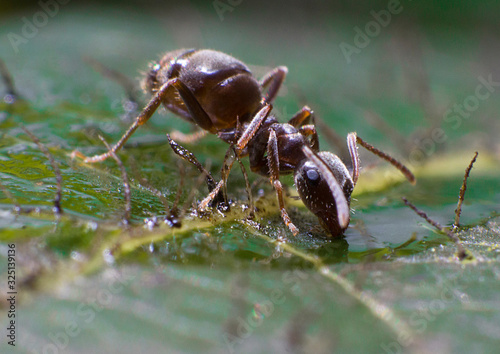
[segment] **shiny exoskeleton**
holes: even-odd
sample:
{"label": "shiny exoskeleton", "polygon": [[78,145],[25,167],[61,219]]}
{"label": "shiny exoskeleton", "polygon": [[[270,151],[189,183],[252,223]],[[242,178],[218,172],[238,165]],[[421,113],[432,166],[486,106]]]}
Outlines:
{"label": "shiny exoskeleton", "polygon": [[[75,151],[74,155],[84,157],[86,162],[96,162],[105,160],[121,147],[138,127],[146,122],[161,104],[174,113],[218,137],[233,146],[238,157],[249,156],[251,170],[269,178],[276,191],[282,218],[294,235],[299,232],[289,217],[284,205],[283,188],[279,180],[279,175],[294,173],[294,179],[300,197],[307,208],[318,217],[320,222],[332,236],[340,236],[349,224],[350,197],[359,175],[359,162],[357,143],[393,164],[413,183],[415,178],[408,169],[391,157],[369,145],[351,132],[346,139],[353,165],[350,169],[333,153],[319,150],[318,136],[313,121],[313,112],[306,106],[286,123],[279,123],[271,113],[271,106],[286,75],[287,67],[276,67],[258,82],[245,64],[231,56],[214,50],[181,49],[167,53],[159,62],[152,63],[144,81],[144,87],[153,97],[129,129],[112,149],[105,154],[87,157]],[[203,170],[192,154],[180,147],[169,137],[169,141],[174,151]],[[224,178],[216,187],[213,179],[209,186],[213,198],[218,187],[225,182]]]}

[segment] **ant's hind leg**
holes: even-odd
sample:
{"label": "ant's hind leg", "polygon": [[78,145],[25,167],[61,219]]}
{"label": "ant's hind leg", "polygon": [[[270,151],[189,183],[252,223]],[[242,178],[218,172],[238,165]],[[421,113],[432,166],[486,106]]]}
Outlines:
{"label": "ant's hind leg", "polygon": [[286,225],[290,230],[294,236],[298,234],[299,230],[292,222],[285,208],[283,196],[283,188],[281,183],[279,179],[279,157],[278,152],[277,139],[275,131],[271,129],[267,147],[267,156],[270,173],[270,179],[271,183],[276,191],[280,210],[282,219]]}
{"label": "ant's hind leg", "polygon": [[126,142],[130,137],[139,127],[147,122],[158,108],[162,101],[170,92],[171,88],[179,79],[173,79],[163,85],[149,102],[129,128],[115,145],[111,149],[111,150],[103,154],[90,157],[88,157],[76,150],[72,151],[71,158],[78,157],[83,159],[85,163],[94,163],[106,160],[108,158],[113,156]]}
{"label": "ant's hind leg", "polygon": [[212,121],[192,92],[182,81],[178,80],[173,84],[177,90],[188,110],[195,124],[196,124],[203,129],[211,133],[216,134],[217,130]]}
{"label": "ant's hind leg", "polygon": [[288,71],[287,67],[283,66],[279,66],[269,72],[259,81],[259,85],[264,89],[269,86],[269,88],[264,98],[266,103],[271,104],[274,100],[279,90],[283,83],[285,78]]}
{"label": "ant's hind leg", "polygon": [[211,132],[215,129],[210,119],[189,89],[178,79],[176,78],[165,83],[157,92],[118,142],[106,153],[89,157],[85,156],[75,149],[70,156],[83,158],[85,163],[93,163],[103,161],[110,157],[120,149],[137,129],[148,121],[162,102],[171,92],[172,88],[177,90],[187,107],[196,123],[202,128]]}

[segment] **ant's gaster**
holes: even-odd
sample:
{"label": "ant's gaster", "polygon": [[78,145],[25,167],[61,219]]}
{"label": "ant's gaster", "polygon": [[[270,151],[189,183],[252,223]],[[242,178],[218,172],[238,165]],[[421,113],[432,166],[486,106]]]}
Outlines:
{"label": "ant's gaster", "polygon": [[[159,62],[152,63],[144,81],[144,87],[153,97],[128,130],[111,150],[101,155],[87,157],[76,151],[72,155],[83,157],[84,161],[92,163],[105,160],[122,147],[136,129],[147,121],[161,104],[174,113],[204,130],[217,135],[222,140],[234,146],[238,157],[249,156],[252,171],[269,178],[277,194],[282,219],[295,236],[299,231],[290,218],[285,208],[282,185],[278,177],[283,174],[294,173],[294,179],[300,197],[308,209],[318,217],[321,224],[334,236],[340,236],[348,225],[351,194],[359,176],[359,158],[357,150],[358,143],[395,166],[414,184],[415,179],[409,170],[396,160],[363,141],[353,133],[348,134],[347,143],[353,166],[349,170],[339,158],[331,152],[319,151],[319,143],[312,111],[306,106],[286,123],[279,123],[271,113],[271,105],[287,73],[287,68],[282,66],[275,68],[257,82],[246,65],[240,61],[226,54],[211,50],[181,49],[165,54]],[[177,145],[169,139],[172,149]]]}

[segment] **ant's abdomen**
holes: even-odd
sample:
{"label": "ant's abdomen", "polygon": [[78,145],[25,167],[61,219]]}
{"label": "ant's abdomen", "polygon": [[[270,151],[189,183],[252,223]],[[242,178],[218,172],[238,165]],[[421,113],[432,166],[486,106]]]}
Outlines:
{"label": "ant's abdomen", "polygon": [[[190,91],[207,114],[214,125],[215,130],[221,130],[235,128],[238,118],[241,123],[248,122],[260,107],[262,96],[261,88],[258,82],[252,75],[248,67],[242,62],[229,55],[213,50],[183,49],[166,53],[160,62],[151,64],[145,81],[143,85],[147,91],[154,95],[168,80],[179,79]],[[178,92],[172,87],[162,100],[165,107],[188,121],[195,122]]]}
{"label": "ant's abdomen", "polygon": [[226,54],[210,50],[200,50],[192,54],[181,72],[179,77],[192,91],[218,130],[236,127],[237,118],[242,123],[250,120],[259,107],[262,95],[259,84],[253,76],[247,66],[240,61]]}
{"label": "ant's abdomen", "polygon": [[217,85],[212,87],[210,93],[201,97],[200,102],[205,109],[214,124],[218,130],[233,128],[237,126],[237,119],[242,123],[250,121],[260,106],[261,94],[260,89],[256,81],[251,76],[244,74],[239,74],[230,77],[224,80]]}

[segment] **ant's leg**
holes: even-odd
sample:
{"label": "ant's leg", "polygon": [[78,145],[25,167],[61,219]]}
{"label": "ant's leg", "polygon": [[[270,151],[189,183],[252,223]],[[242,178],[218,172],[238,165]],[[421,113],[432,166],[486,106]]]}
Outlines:
{"label": "ant's leg", "polygon": [[174,131],[170,133],[170,135],[173,139],[182,143],[189,143],[187,144],[193,143],[204,137],[208,134],[208,131],[204,130],[199,130],[195,132],[189,134],[185,134],[177,130]]}
{"label": "ant's leg", "polygon": [[245,186],[248,197],[249,211],[250,209],[249,216],[249,217],[253,219],[254,217],[254,209],[255,211],[254,204],[251,189],[251,188],[248,177],[245,167],[237,153],[234,147],[233,148],[234,152],[236,156],[236,158],[240,166],[241,171],[244,177],[245,182]]}
{"label": "ant's leg", "polygon": [[106,153],[99,155],[88,157],[76,150],[71,153],[72,158],[77,157],[83,158],[85,163],[93,163],[103,161],[110,157],[120,149],[137,129],[148,121],[157,109],[163,100],[167,95],[169,90],[179,79],[173,79],[164,84],[146,106],[133,123],[117,143]]}
{"label": "ant's leg", "polygon": [[204,130],[206,130],[216,135],[217,131],[212,121],[201,105],[196,98],[189,88],[181,81],[177,80],[174,85],[180,95],[190,114],[194,122],[195,123]]}
{"label": "ant's leg", "polygon": [[[208,117],[190,91],[181,81],[176,78],[169,81],[163,85],[149,102],[120,140],[113,146],[111,150],[104,154],[87,157],[76,150],[72,152],[71,156],[83,158],[85,163],[93,163],[103,161],[112,156],[112,153],[116,153],[126,142],[130,137],[139,127],[147,122],[158,108],[161,103],[167,96],[172,87],[178,91],[192,115],[195,119],[194,111],[201,114],[202,118],[196,119],[194,121],[204,129],[209,130],[213,129],[213,125]],[[193,103],[192,97],[197,103]],[[198,112],[201,108],[202,113]],[[203,113],[205,114],[206,118],[203,117]],[[204,128],[209,126],[209,129]]]}
{"label": "ant's leg", "polygon": [[222,195],[224,197],[224,201],[227,201],[227,189],[226,191],[228,177],[234,163],[235,159],[239,162],[240,168],[245,180],[245,187],[247,192],[250,212],[249,214],[250,218],[254,218],[254,207],[253,200],[251,192],[251,187],[248,180],[248,176],[246,170],[234,145],[231,145],[225,155],[223,165],[221,172],[221,180],[214,188],[209,194],[200,204],[200,209],[203,209],[211,203],[213,204],[212,200],[217,197],[220,199],[220,189],[223,188]]}
{"label": "ant's leg", "polygon": [[267,154],[268,162],[270,173],[270,181],[276,191],[280,210],[282,219],[286,225],[290,230],[294,236],[298,234],[299,230],[292,222],[286,210],[284,205],[283,192],[283,188],[281,183],[279,179],[279,157],[278,152],[277,139],[275,131],[271,129],[268,143],[267,148]]}
{"label": "ant's leg", "polygon": [[400,162],[394,158],[380,150],[369,144],[356,135],[356,133],[349,133],[353,135],[352,139],[356,138],[356,143],[362,146],[366,149],[371,152],[390,163],[396,168],[407,178],[410,183],[415,184],[416,182],[416,178],[409,169]]}
{"label": "ant's leg", "polygon": [[223,186],[224,182],[223,180],[219,181],[212,191],[210,191],[209,195],[202,200],[199,204],[199,209],[202,210],[206,209],[209,205],[214,205],[213,201],[219,196],[221,191],[221,187]]}
{"label": "ant's leg", "polygon": [[220,195],[221,189],[223,187],[225,188],[228,176],[233,165],[237,154],[234,147],[230,146],[224,157],[223,165],[221,173],[221,179],[207,197],[206,197],[200,202],[199,207],[202,210],[206,209],[211,203],[213,205],[212,200]]}
{"label": "ant's leg", "polygon": [[306,124],[309,124],[312,120],[313,124],[315,124],[314,113],[309,106],[304,106],[301,110],[294,115],[288,122],[288,123],[296,128],[298,128]]}
{"label": "ant's leg", "polygon": [[265,102],[271,104],[274,100],[279,90],[282,85],[288,71],[287,67],[283,66],[280,66],[268,72],[260,81],[259,84],[263,89],[269,86],[269,88],[264,98]]}
{"label": "ant's leg", "polygon": [[12,78],[3,60],[0,59],[0,74],[4,83],[6,87],[6,94],[4,98],[4,100],[8,103],[12,103],[16,100],[18,96],[14,87],[14,83]]}
{"label": "ant's leg", "polygon": [[[174,152],[183,159],[188,162],[194,165],[198,169],[200,173],[205,175],[206,182],[210,193],[216,188],[217,184],[213,178],[210,172],[198,161],[194,154],[185,148],[179,145],[167,134],[167,136],[170,146]],[[213,204],[217,204],[223,200],[222,195],[219,194],[213,198]]]}
{"label": "ant's leg", "polygon": [[237,153],[239,153],[246,147],[248,143],[255,135],[257,131],[265,120],[269,114],[273,106],[267,104],[259,110],[247,127],[237,142],[236,147]]}
{"label": "ant's leg", "polygon": [[[314,112],[307,106],[305,106],[291,118],[288,123],[298,129],[303,135],[307,136],[311,136],[311,147],[315,152],[319,152],[319,141],[317,133],[315,126],[315,119]],[[308,124],[311,122],[312,120],[312,124]]]}
{"label": "ant's leg", "polygon": [[[222,194],[224,198],[224,201],[227,201],[227,181],[231,170],[235,160],[237,161],[240,166],[241,171],[244,177],[245,182],[245,186],[248,197],[249,211],[250,209],[249,215],[250,219],[254,217],[254,205],[252,196],[251,192],[251,188],[246,170],[237,151],[235,146],[231,145],[227,151],[224,158],[223,166],[221,170],[221,181],[215,186],[214,190],[217,190],[217,194],[221,187],[223,189]],[[200,204],[201,209],[204,209],[212,199],[216,197],[215,193],[211,192]]]}
{"label": "ant's leg", "polygon": [[221,171],[222,193],[223,197],[224,195],[224,200],[228,201],[227,200],[227,181],[229,177],[230,172],[235,160],[236,155],[233,146],[231,145],[226,152],[224,157],[223,164]]}
{"label": "ant's leg", "polygon": [[311,149],[315,152],[319,152],[319,141],[316,128],[313,124],[307,124],[309,125],[304,125],[299,128],[299,132],[303,135],[307,137],[307,136],[311,136],[311,140],[310,143]]}
{"label": "ant's leg", "polygon": [[85,57],[82,59],[96,71],[102,75],[103,77],[107,78],[121,86],[124,90],[127,97],[127,101],[133,104],[135,106],[131,109],[124,107],[128,111],[132,111],[136,109],[139,105],[139,100],[137,99],[136,92],[137,85],[128,77],[123,74],[104,65],[98,61],[93,58],[89,57]]}

